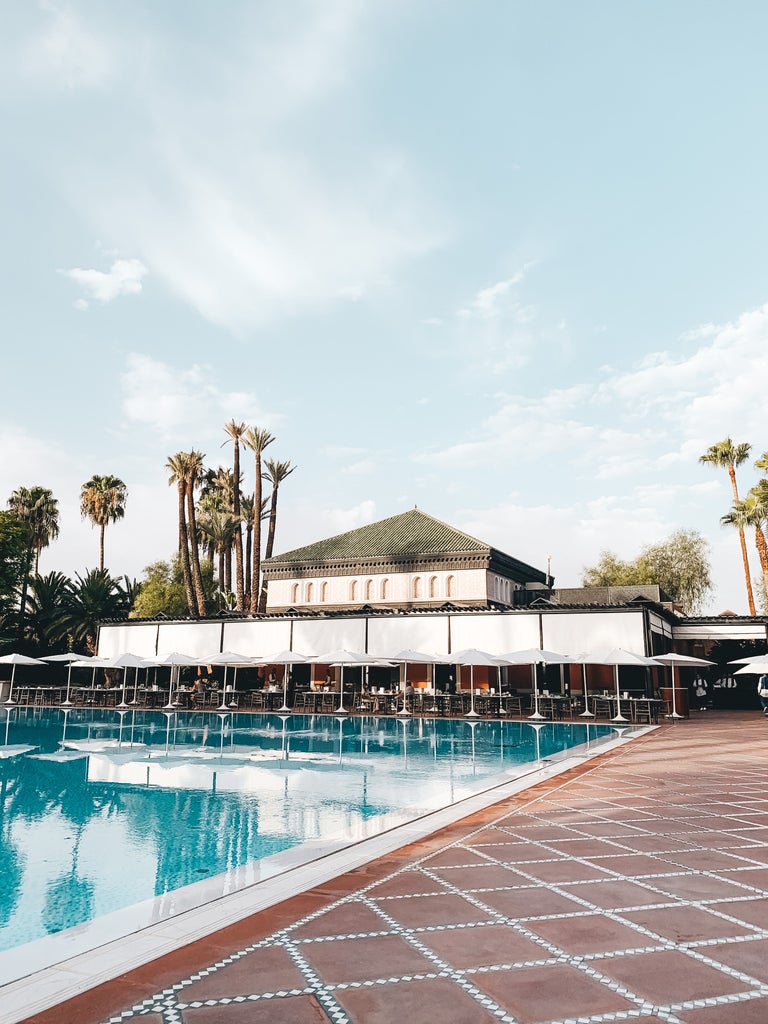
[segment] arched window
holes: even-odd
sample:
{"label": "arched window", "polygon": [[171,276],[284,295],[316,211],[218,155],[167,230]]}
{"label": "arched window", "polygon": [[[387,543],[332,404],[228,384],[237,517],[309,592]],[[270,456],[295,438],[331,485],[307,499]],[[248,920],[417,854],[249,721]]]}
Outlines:
{"label": "arched window", "polygon": [[365,584],[365,600],[369,601],[373,599],[373,579],[368,579]]}
{"label": "arched window", "polygon": [[321,586],[321,590],[320,601],[323,602],[327,602],[328,598],[328,582],[324,581]]}
{"label": "arched window", "polygon": [[298,602],[299,588],[299,583],[294,583],[291,588],[291,604],[295,606]]}
{"label": "arched window", "polygon": [[350,600],[353,602],[357,600],[357,581],[352,579],[350,586]]}
{"label": "arched window", "polygon": [[429,582],[429,598],[437,598],[437,588],[438,578],[435,576],[431,576]]}
{"label": "arched window", "polygon": [[387,600],[388,596],[388,584],[389,582],[387,578],[384,578],[381,582],[381,600]]}
{"label": "arched window", "polygon": [[309,582],[306,587],[306,603],[312,603],[314,595],[314,586],[312,582]]}
{"label": "arched window", "polygon": [[446,597],[450,598],[455,596],[454,593],[454,586],[455,578],[452,574],[446,578]]}
{"label": "arched window", "polygon": [[417,576],[413,580],[413,599],[421,599],[421,578]]}

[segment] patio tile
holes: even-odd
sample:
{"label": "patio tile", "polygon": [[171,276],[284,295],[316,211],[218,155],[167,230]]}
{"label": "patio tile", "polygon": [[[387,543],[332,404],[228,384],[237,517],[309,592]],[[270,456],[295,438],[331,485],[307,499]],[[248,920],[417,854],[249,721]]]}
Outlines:
{"label": "patio tile", "polygon": [[606,882],[578,884],[570,888],[566,884],[560,887],[567,891],[572,891],[574,895],[587,902],[603,909],[612,909],[653,904],[666,901],[660,895],[633,882],[621,880],[611,880]]}
{"label": "patio tile", "polygon": [[768,983],[768,939],[755,939],[757,940],[725,944],[721,946],[708,947],[703,951],[708,956],[718,961],[753,977],[764,983]]}
{"label": "patio tile", "polygon": [[679,838],[653,835],[635,835],[622,838],[620,842],[622,846],[638,852],[661,855],[667,852],[678,850],[683,852],[691,850],[691,844]]}
{"label": "patio tile", "polygon": [[[402,982],[336,991],[333,996],[345,1010],[352,1024],[391,1024],[395,1021],[402,1021],[408,1024],[433,1024],[437,1020],[461,1022],[461,1024],[486,1024],[497,1019],[457,985],[445,979],[427,979],[410,982]],[[291,1018],[285,1017],[285,1021],[295,1024]],[[277,1024],[277,1017],[272,1020]]]}
{"label": "patio tile", "polygon": [[498,888],[525,885],[526,881],[524,877],[513,869],[500,865],[487,863],[483,866],[451,868],[443,868],[435,871],[441,878],[450,885],[469,890],[484,888]]}
{"label": "patio tile", "polygon": [[665,856],[670,865],[670,870],[674,870],[674,865],[706,871],[727,871],[748,866],[741,858],[751,856],[740,851],[735,851],[731,853],[727,853],[717,850],[691,850],[685,852],[671,853]]}
{"label": "patio tile", "polygon": [[[682,943],[686,943],[718,938],[728,938],[752,933],[749,927],[726,920],[701,908],[682,905],[678,907],[635,910],[621,913],[623,917],[636,923],[665,938]],[[722,905],[718,904],[716,909],[722,910]]]}
{"label": "patio tile", "polygon": [[419,939],[452,967],[462,969],[546,959],[550,954],[541,946],[524,936],[508,925],[491,924],[467,929],[453,929],[419,934]]}
{"label": "patio tile", "polygon": [[662,952],[634,954],[599,962],[599,969],[602,974],[615,980],[656,1005],[717,996],[749,990],[748,984],[675,950],[666,950]]}
{"label": "patio tile", "polygon": [[534,844],[530,844],[517,840],[514,844],[499,846],[485,846],[484,850],[498,860],[511,865],[524,864],[530,861],[550,860],[559,858],[560,854],[544,847]]}
{"label": "patio tile", "polygon": [[376,898],[384,896],[394,896],[444,892],[445,888],[437,881],[420,871],[404,871],[390,879],[374,885],[370,890],[370,895]]}
{"label": "patio tile", "polygon": [[[593,858],[622,854],[621,846],[604,840],[592,838],[580,838],[567,841],[553,841],[552,845],[560,852],[570,857]],[[621,840],[622,846],[625,841]]]}
{"label": "patio tile", "polygon": [[483,893],[481,898],[483,903],[499,913],[511,919],[519,919],[577,912],[583,909],[579,904],[565,896],[542,887]]}
{"label": "patio tile", "polygon": [[543,882],[554,884],[609,878],[610,875],[595,864],[588,864],[570,860],[563,860],[553,862],[522,864],[518,865],[519,869],[529,875]]}
{"label": "patio tile", "polygon": [[184,1024],[276,1024],[283,1021],[293,1024],[328,1024],[328,1018],[317,1000],[311,995],[282,997],[278,1000],[251,1002],[184,1009],[181,1018]]}
{"label": "patio tile", "polygon": [[636,876],[666,874],[680,869],[659,857],[653,857],[649,855],[626,853],[627,854],[602,857],[596,861],[597,865],[607,870],[626,876]]}
{"label": "patio tile", "polygon": [[521,1024],[538,1024],[546,1021],[605,1013],[631,1008],[634,1004],[605,985],[568,965],[557,964],[473,975],[473,980],[478,987],[486,992]]}
{"label": "patio tile", "polygon": [[353,901],[333,908],[291,931],[292,938],[314,938],[329,935],[348,935],[378,931],[386,931],[390,928],[383,919],[363,903]]}
{"label": "patio tile", "polygon": [[640,932],[603,915],[594,914],[585,916],[553,919],[526,923],[526,927],[547,941],[572,954],[581,954],[608,952],[618,950],[645,947],[656,944]]}
{"label": "patio tile", "polygon": [[402,975],[434,971],[434,965],[398,934],[378,937],[346,939],[330,942],[320,942],[302,946],[301,951],[323,982],[330,984],[363,981]]}
{"label": "patio tile", "polygon": [[243,956],[230,965],[218,969],[183,989],[183,1000],[187,1002],[277,991],[287,989],[304,988],[307,983],[286,950],[277,945],[260,949]]}
{"label": "patio tile", "polygon": [[437,925],[462,924],[478,921],[488,921],[489,915],[458,895],[449,893],[435,896],[416,896],[401,900],[390,900],[382,901],[382,910],[401,924],[409,928],[424,927]]}
{"label": "patio tile", "polygon": [[602,822],[588,822],[580,825],[580,831],[586,835],[598,838],[614,838],[623,843],[625,837],[632,837],[638,835],[638,828],[617,822],[604,821]]}
{"label": "patio tile", "polygon": [[691,900],[709,900],[742,896],[749,894],[732,882],[708,875],[695,873],[687,874],[649,880],[649,884],[665,893]]}
{"label": "patio tile", "polygon": [[449,847],[426,859],[423,863],[424,867],[431,869],[460,865],[483,864],[488,865],[488,859],[476,851],[462,847]]}
{"label": "patio tile", "polygon": [[728,875],[729,879],[736,883],[748,886],[756,890],[768,891],[768,867],[759,868],[741,867],[743,868]]}

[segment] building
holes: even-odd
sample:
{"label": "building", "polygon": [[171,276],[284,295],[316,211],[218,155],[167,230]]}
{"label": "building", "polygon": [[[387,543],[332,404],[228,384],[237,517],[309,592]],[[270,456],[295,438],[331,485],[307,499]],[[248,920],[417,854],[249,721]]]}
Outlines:
{"label": "building", "polygon": [[521,590],[538,590],[552,586],[547,574],[415,508],[397,515],[273,557],[262,563],[267,586],[267,612],[276,613],[298,610],[314,611],[392,608],[407,609],[434,608],[449,604],[462,607],[511,607],[516,604],[514,595]]}

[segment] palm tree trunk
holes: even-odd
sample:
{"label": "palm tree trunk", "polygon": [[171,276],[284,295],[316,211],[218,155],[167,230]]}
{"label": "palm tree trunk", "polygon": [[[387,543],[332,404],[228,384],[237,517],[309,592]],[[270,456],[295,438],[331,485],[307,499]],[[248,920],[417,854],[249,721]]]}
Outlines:
{"label": "palm tree trunk", "polygon": [[[740,540],[749,608],[749,612],[751,616],[756,616],[756,610],[752,587],[747,548],[743,527],[739,526],[738,529]],[[739,503],[739,497],[734,466],[729,464],[728,468],[729,474],[731,480],[735,503]]]}
{"label": "palm tree trunk", "polygon": [[253,536],[251,593],[250,608],[251,613],[258,613],[260,590],[261,556],[261,518],[262,482],[261,451],[256,451],[255,466],[256,473],[254,497]]}
{"label": "palm tree trunk", "polygon": [[230,593],[232,588],[232,540],[230,539],[226,546],[225,552],[224,575],[224,583],[227,593]]}
{"label": "palm tree trunk", "polygon": [[[268,530],[265,554],[265,559],[269,559],[273,553],[276,522],[277,508],[278,486],[275,485],[272,492]],[[266,610],[267,590],[267,583],[264,579],[262,582],[259,603],[259,612],[263,614]]]}
{"label": "palm tree trunk", "polygon": [[236,607],[238,611],[244,611],[245,594],[242,533],[239,519],[241,514],[240,491],[240,463],[239,440],[234,438],[234,465],[233,469],[234,477],[233,512],[238,521],[234,537],[235,551],[236,593]]}
{"label": "palm tree trunk", "polygon": [[196,516],[194,501],[194,488],[187,482],[187,527],[189,540],[190,564],[192,578],[199,616],[206,616],[206,603],[200,564],[199,542],[197,533]]}
{"label": "palm tree trunk", "polygon": [[30,571],[32,563],[32,542],[30,541],[27,547],[22,584],[19,612],[19,633],[23,635],[24,624],[28,591],[28,586]]}
{"label": "palm tree trunk", "polygon": [[[224,592],[225,584],[225,552],[223,546],[219,551],[218,562],[218,585],[221,596]],[[222,595],[221,600],[223,602],[223,597]]]}
{"label": "palm tree trunk", "polygon": [[105,534],[106,524],[101,522],[100,527],[99,547],[100,557],[100,562],[99,567],[102,572],[104,568],[105,556]]}
{"label": "palm tree trunk", "polygon": [[185,508],[186,494],[186,485],[184,480],[180,478],[178,482],[179,547],[186,595],[189,613],[194,618],[199,617],[198,609],[192,582],[187,525]]}
{"label": "palm tree trunk", "polygon": [[251,559],[252,537],[252,527],[250,523],[246,526],[246,546],[244,563],[245,567],[244,598],[249,608],[250,605],[251,581]]}

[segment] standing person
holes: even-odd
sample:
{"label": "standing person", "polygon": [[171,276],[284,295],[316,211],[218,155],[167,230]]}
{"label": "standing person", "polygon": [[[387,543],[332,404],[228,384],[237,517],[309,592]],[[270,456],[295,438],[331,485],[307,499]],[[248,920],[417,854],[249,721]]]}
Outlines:
{"label": "standing person", "polygon": [[699,675],[695,679],[693,685],[693,696],[695,704],[698,710],[702,711],[706,709],[708,694],[708,682],[704,676]]}
{"label": "standing person", "polygon": [[764,673],[758,678],[757,689],[763,711],[763,713],[768,717],[768,673]]}

